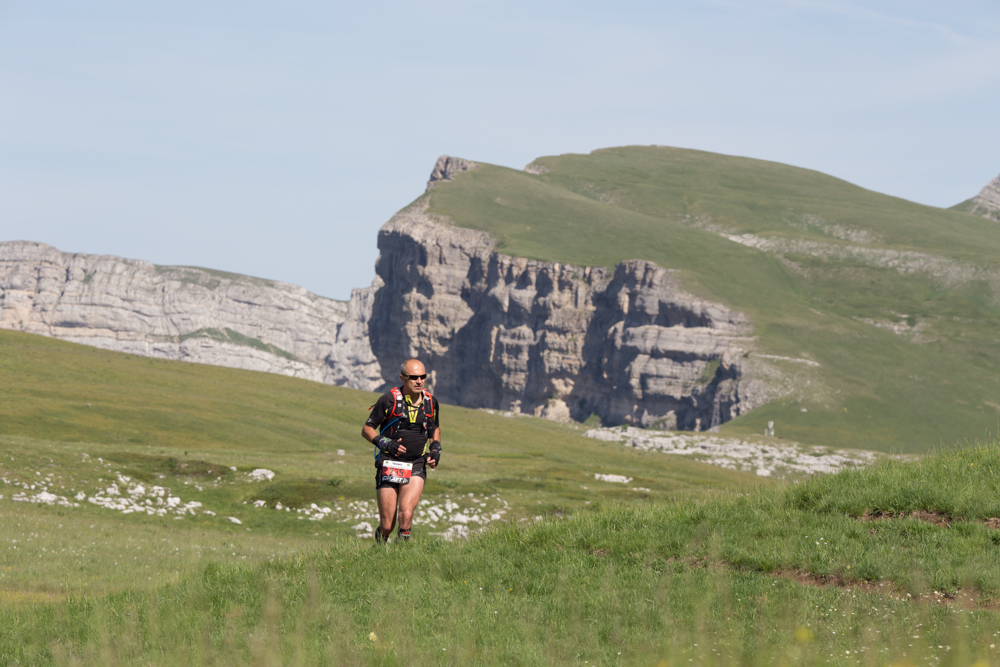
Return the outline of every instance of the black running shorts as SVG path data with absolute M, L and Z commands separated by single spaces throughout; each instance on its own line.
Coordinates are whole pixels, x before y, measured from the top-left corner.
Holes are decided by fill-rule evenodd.
M 398 491 L 401 485 L 396 483 L 385 482 L 381 481 L 382 473 L 382 462 L 384 454 L 380 454 L 376 461 L 376 473 L 375 477 L 376 485 L 376 489 L 385 488 L 392 488 Z M 427 475 L 425 464 L 425 456 L 411 462 L 412 466 L 411 479 L 415 477 L 419 477 L 425 480 Z

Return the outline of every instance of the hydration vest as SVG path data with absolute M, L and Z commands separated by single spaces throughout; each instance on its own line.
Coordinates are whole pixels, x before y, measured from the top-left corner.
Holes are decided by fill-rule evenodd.
M 394 440 L 401 426 L 409 422 L 409 412 L 405 398 L 399 387 L 393 387 L 390 391 L 394 399 L 392 409 L 379 428 L 380 435 L 385 435 Z M 423 399 L 418 408 L 417 422 L 423 434 L 428 435 L 433 431 L 432 422 L 434 415 L 433 400 L 429 391 L 423 390 Z M 376 459 L 379 451 L 376 446 L 375 453 Z M 370 409 L 374 408 L 373 404 Z

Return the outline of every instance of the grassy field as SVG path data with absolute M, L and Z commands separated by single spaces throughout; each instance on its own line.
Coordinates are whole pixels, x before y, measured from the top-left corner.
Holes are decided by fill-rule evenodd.
M 674 457 L 585 439 L 580 427 L 444 407 L 445 459 L 429 480 L 413 543 L 375 547 L 359 525 L 373 518 L 370 453 L 357 434 L 373 395 L 270 375 L 139 358 L 13 332 L 0 332 L 0 546 L 0 665 L 427 664 L 733 665 L 782 664 L 999 664 L 1000 544 L 1000 446 L 994 443 L 947 451 L 915 461 L 886 459 L 868 468 L 795 483 L 771 482 Z M 596 472 L 633 476 L 629 485 L 595 481 Z M 271 470 L 274 478 L 253 478 L 258 467 Z
M 0 391 L 0 542 L 5 548 L 0 573 L 0 596 L 9 600 L 59 600 L 71 595 L 105 593 L 140 580 L 155 585 L 194 573 L 209 559 L 256 562 L 322 549 L 335 540 L 368 532 L 355 526 L 375 523 L 372 450 L 359 434 L 375 395 L 272 375 L 135 357 L 16 332 L 0 331 L 0 370 L 5 381 Z M 713 492 L 746 484 L 747 475 L 678 458 L 641 452 L 581 437 L 582 426 L 512 418 L 445 405 L 442 416 L 446 464 L 430 475 L 417 533 L 460 533 L 497 521 L 569 515 L 592 504 L 612 501 L 655 500 Z M 596 473 L 633 477 L 631 484 L 595 481 Z M 259 467 L 274 472 L 273 480 L 254 480 L 250 474 Z M 42 492 L 61 500 L 48 505 L 37 500 Z M 108 563 L 130 563 L 127 569 L 107 569 Z M 450 522 L 455 515 L 466 517 L 465 523 Z
M 370 497 L 373 476 L 372 447 L 360 437 L 361 427 L 377 395 L 273 375 L 136 357 L 16 332 L 0 331 L 0 372 L 6 380 L 0 390 L 0 423 L 4 434 L 53 443 L 69 466 L 82 453 L 106 458 L 127 474 L 148 482 L 161 473 L 184 476 L 184 470 L 168 467 L 167 458 L 199 461 L 199 474 L 212 481 L 204 470 L 215 469 L 220 503 L 246 500 L 245 472 L 261 466 L 281 473 L 276 479 L 337 479 L 334 496 L 349 500 Z M 442 415 L 448 465 L 431 475 L 432 489 L 453 494 L 499 494 L 507 498 L 522 497 L 541 512 L 574 510 L 590 500 L 661 498 L 701 488 L 731 488 L 747 479 L 745 475 L 683 460 L 635 451 L 581 437 L 584 427 L 531 419 L 519 419 L 445 405 Z M 595 473 L 626 475 L 635 479 L 631 486 L 593 484 Z M 227 470 L 234 464 L 241 474 Z
M 686 513 L 618 509 L 541 525 L 496 527 L 483 536 L 463 543 L 423 542 L 400 548 L 375 549 L 358 541 L 337 543 L 322 553 L 256 565 L 210 564 L 196 576 L 152 591 L 128 590 L 96 599 L 74 599 L 58 606 L 36 606 L 0 616 L 8 631 L 0 643 L 5 658 L 23 663 L 224 664 L 559 664 L 637 665 L 676 664 L 966 664 L 995 662 L 999 626 L 995 611 L 941 604 L 931 597 L 916 602 L 904 594 L 801 583 L 784 573 L 714 562 L 702 566 L 671 555 L 686 552 L 686 543 L 674 541 L 699 523 Z
M 762 353 L 816 360 L 821 366 L 797 379 L 801 390 L 722 426 L 725 433 L 761 433 L 772 419 L 780 436 L 810 444 L 921 452 L 958 437 L 982 437 L 1000 424 L 1000 348 L 995 344 L 1000 302 L 992 272 L 1000 268 L 1000 231 L 995 222 L 958 212 L 923 206 L 870 191 L 817 172 L 769 162 L 680 149 L 628 147 L 539 159 L 533 164 L 549 169 L 539 175 L 488 165 L 440 184 L 431 194 L 430 212 L 450 217 L 457 225 L 486 230 L 498 239 L 498 250 L 517 256 L 582 265 L 611 266 L 624 259 L 641 258 L 683 272 L 685 289 L 745 311 L 752 319 Z M 770 243 L 823 244 L 825 257 L 791 244 L 781 252 L 766 252 L 725 239 L 718 232 L 749 234 Z M 878 261 L 838 253 L 860 249 Z

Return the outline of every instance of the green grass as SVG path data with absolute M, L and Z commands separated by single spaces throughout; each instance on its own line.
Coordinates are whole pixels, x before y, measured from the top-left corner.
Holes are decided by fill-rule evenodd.
M 137 544 L 157 544 L 165 537 L 180 552 L 163 555 L 158 549 L 141 549 L 128 554 L 143 582 L 162 583 L 161 573 L 189 577 L 201 567 L 210 546 L 214 558 L 255 561 L 322 548 L 339 539 L 356 539 L 352 526 L 374 514 L 371 446 L 360 438 L 361 426 L 376 395 L 273 375 L 136 357 L 16 332 L 0 331 L 0 474 L 0 519 L 6 547 L 0 580 L 0 594 L 12 600 L 51 599 L 110 591 L 133 581 L 131 571 L 104 571 L 123 551 L 96 538 L 120 531 Z M 688 460 L 640 452 L 582 437 L 582 427 L 531 419 L 514 419 L 445 405 L 442 417 L 445 451 L 441 469 L 432 473 L 425 491 L 426 506 L 457 501 L 472 506 L 471 493 L 497 511 L 502 501 L 510 519 L 565 516 L 600 501 L 662 499 L 738 487 L 751 477 Z M 166 486 L 184 502 L 199 502 L 216 516 L 126 515 L 81 501 L 78 508 L 44 507 L 10 501 L 28 485 L 50 477 L 46 491 L 72 500 L 80 492 L 92 498 L 122 474 L 137 484 Z M 310 521 L 294 510 L 315 504 L 335 510 L 329 519 Z M 630 485 L 594 481 L 595 472 L 635 477 Z M 276 472 L 272 481 L 252 481 L 247 474 L 258 467 Z M 218 545 L 231 542 L 237 534 L 241 548 L 222 553 Z M 421 531 L 444 530 L 421 518 Z M 59 560 L 41 556 L 53 550 L 70 555 Z M 278 503 L 293 511 L 274 511 Z
M 998 588 L 998 552 L 990 530 L 972 521 L 945 528 L 911 520 L 863 523 L 847 515 L 801 507 L 803 495 L 818 498 L 864 482 L 895 480 L 899 494 L 920 486 L 939 460 L 947 471 L 1000 453 L 996 444 L 917 463 L 890 461 L 873 470 L 847 472 L 781 490 L 772 486 L 748 494 L 699 502 L 604 506 L 563 520 L 495 525 L 477 538 L 451 544 L 426 538 L 412 544 L 373 548 L 369 542 L 342 539 L 310 554 L 253 563 L 212 562 L 193 575 L 153 589 L 133 587 L 102 597 L 73 597 L 60 604 L 34 604 L 1 613 L 0 659 L 21 664 L 480 664 L 719 664 L 875 664 L 996 664 L 1000 617 L 989 609 Z M 991 487 L 990 473 L 955 479 L 942 472 L 940 496 Z M 967 592 L 971 609 L 937 602 Z M 886 586 L 867 592 L 865 582 L 884 582 Z M 824 578 L 849 586 L 819 586 Z
M 1000 231 L 992 221 L 958 212 L 923 206 L 869 191 L 820 173 L 774 163 L 680 149 L 628 147 L 539 159 L 549 171 L 539 176 L 487 164 L 441 184 L 430 195 L 430 212 L 450 217 L 457 225 L 485 230 L 498 239 L 498 250 L 513 255 L 580 265 L 611 266 L 624 259 L 641 258 L 682 272 L 686 289 L 744 311 L 752 318 L 762 353 L 814 359 L 821 364 L 816 370 L 782 369 L 800 388 L 793 396 L 773 402 L 723 426 L 724 433 L 761 433 L 772 419 L 779 435 L 810 444 L 921 452 L 958 437 L 980 437 L 1000 423 L 1000 352 L 993 335 L 1000 323 L 999 298 L 986 276 L 951 286 L 925 273 L 906 273 L 845 261 L 791 253 L 773 254 L 739 245 L 697 226 L 707 223 L 772 239 L 793 239 L 848 246 L 839 236 L 864 233 L 873 249 L 924 253 L 996 269 L 1000 255 Z M 919 336 L 903 337 L 860 320 L 919 323 Z
M 975 446 L 964 449 L 947 450 L 931 458 L 911 462 L 904 465 L 888 460 L 882 460 L 867 468 L 850 474 L 818 478 L 795 488 L 789 493 L 793 505 L 797 508 L 825 514 L 841 514 L 860 518 L 865 512 L 888 514 L 911 513 L 917 511 L 932 512 L 954 520 L 974 521 L 1000 517 L 1000 453 L 995 446 Z
M 5 380 L 0 389 L 0 421 L 2 432 L 41 441 L 64 443 L 93 456 L 109 456 L 127 466 L 147 466 L 149 475 L 172 465 L 170 458 L 192 465 L 194 460 L 212 462 L 227 472 L 229 466 L 269 468 L 298 480 L 340 478 L 347 489 L 356 484 L 367 488 L 373 476 L 372 447 L 360 437 L 361 427 L 377 395 L 269 374 L 136 357 L 17 332 L 0 331 L 0 370 Z M 445 405 L 441 412 L 446 465 L 433 474 L 431 487 L 442 492 L 520 494 L 524 501 L 545 510 L 574 509 L 593 499 L 664 497 L 701 488 L 733 487 L 747 479 L 747 475 L 689 461 L 630 450 L 582 437 L 583 427 L 532 419 L 517 419 Z M 634 485 L 651 491 L 638 492 L 616 485 L 594 484 L 594 472 L 634 476 Z M 131 462 L 122 456 L 141 456 Z
M 374 395 L 271 375 L 133 357 L 20 333 L 0 332 L 0 426 L 0 664 L 44 665 L 359 664 L 618 664 L 876 664 L 998 662 L 1000 578 L 1000 538 L 983 520 L 997 516 L 997 443 L 952 450 L 916 461 L 885 460 L 869 468 L 792 484 L 770 482 L 673 457 L 582 438 L 579 427 L 442 406 L 445 458 L 428 481 L 422 508 L 449 503 L 507 508 L 508 513 L 465 541 L 444 542 L 426 511 L 417 518 L 414 543 L 379 547 L 356 537 L 353 523 L 372 496 L 370 448 L 360 441 L 360 426 Z M 82 499 L 75 507 L 14 502 L 16 495 L 94 496 L 113 483 L 126 496 L 134 485 L 167 487 L 184 502 L 201 502 L 197 512 L 163 516 L 111 510 Z M 861 519 L 876 514 L 897 515 L 930 511 L 949 520 L 948 527 L 910 518 Z M 594 471 L 634 476 L 632 485 L 595 482 Z M 288 507 L 326 506 L 332 514 L 317 522 Z M 256 481 L 247 474 L 261 466 L 275 471 L 274 480 Z
M 23 609 L 26 604 L 81 598 L 93 598 L 123 590 L 153 590 L 164 584 L 185 580 L 195 574 L 208 562 L 258 562 L 281 558 L 291 558 L 320 549 L 321 544 L 311 533 L 296 535 L 288 531 L 265 533 L 207 518 L 181 527 L 166 521 L 146 521 L 108 511 L 59 509 L 2 501 L 0 516 L 0 550 L 0 607 L 12 610 Z

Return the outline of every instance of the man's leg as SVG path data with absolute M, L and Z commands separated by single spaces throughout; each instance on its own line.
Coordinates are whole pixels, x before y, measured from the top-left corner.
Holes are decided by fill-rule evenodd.
M 377 489 L 377 501 L 380 519 L 380 525 L 376 530 L 381 530 L 381 541 L 376 533 L 376 542 L 383 542 L 388 538 L 395 526 L 397 518 L 397 504 L 398 494 L 397 489 L 390 486 Z
M 425 480 L 417 476 L 413 476 L 408 484 L 400 487 L 399 500 L 399 525 L 400 535 L 404 540 L 409 539 L 413 516 L 416 508 L 421 498 Z

